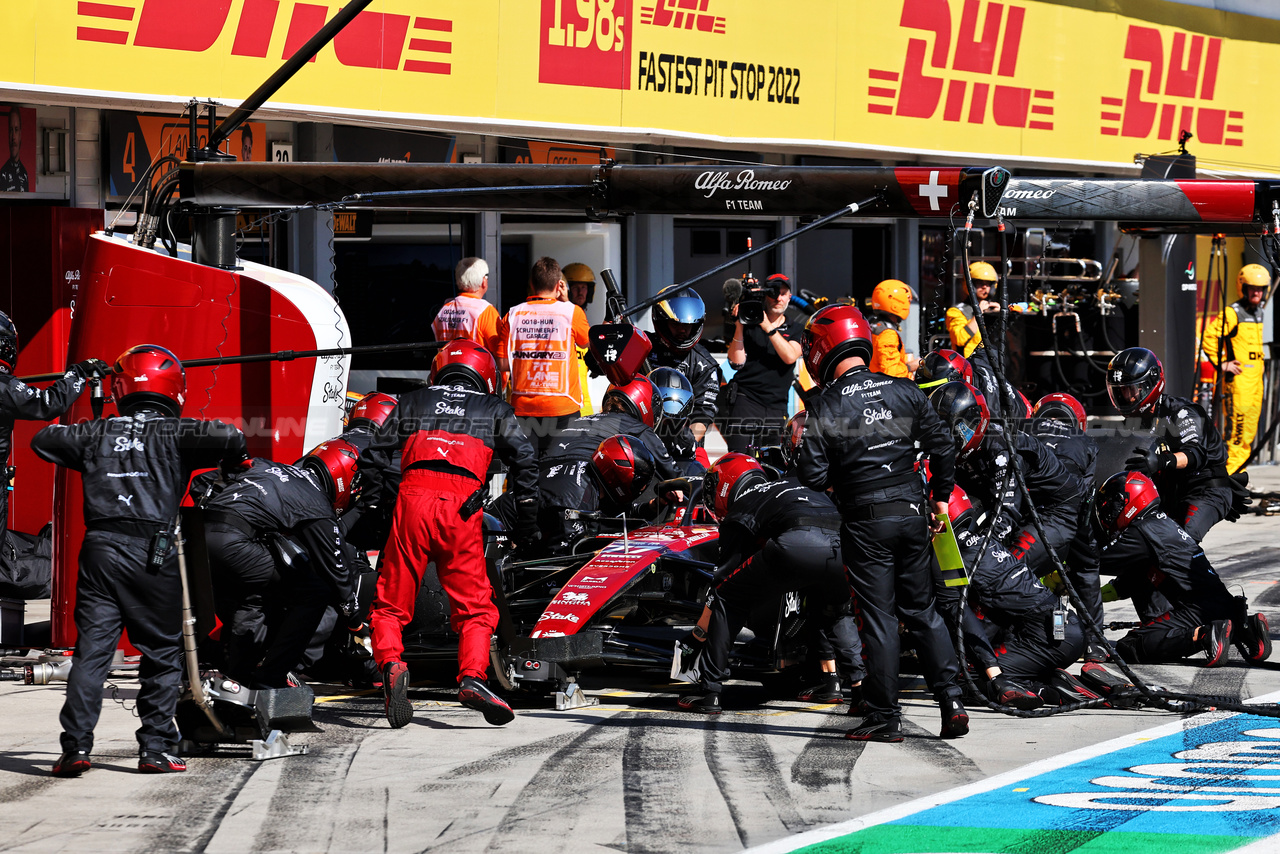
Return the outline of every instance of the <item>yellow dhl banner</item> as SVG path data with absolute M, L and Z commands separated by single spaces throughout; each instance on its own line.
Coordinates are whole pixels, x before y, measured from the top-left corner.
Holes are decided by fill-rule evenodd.
M 1130 164 L 1135 153 L 1171 150 L 1184 130 L 1194 135 L 1191 147 L 1205 165 L 1229 163 L 1246 172 L 1280 171 L 1271 141 L 1280 122 L 1263 83 L 1280 71 L 1280 23 L 1151 0 L 1106 4 L 1135 10 L 1134 17 L 1094 10 L 1095 3 L 973 0 L 813 0 L 783 5 L 773 0 L 377 0 L 272 99 L 334 118 L 391 112 L 410 123 L 462 120 L 515 128 L 528 125 L 578 135 L 618 131 L 728 140 L 782 140 L 859 152 L 925 151 L 1085 163 Z M 13 89 L 28 85 L 100 94 L 133 93 L 167 99 L 216 98 L 232 104 L 244 98 L 342 6 L 337 0 L 54 0 L 44 3 L 4 3 L 0 15 L 8 46 L 0 59 L 0 77 Z

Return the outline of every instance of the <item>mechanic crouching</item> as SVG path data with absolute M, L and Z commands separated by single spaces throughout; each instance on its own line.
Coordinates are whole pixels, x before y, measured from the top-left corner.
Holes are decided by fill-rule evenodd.
M 706 474 L 703 502 L 720 523 L 720 565 L 715 577 L 700 693 L 679 699 L 679 708 L 711 715 L 720 714 L 723 683 L 729 676 L 728 658 L 731 645 L 756 605 L 771 602 L 791 590 L 805 594 L 809 608 L 825 616 L 827 626 L 837 623 L 851 595 L 840 550 L 840 514 L 829 497 L 790 480 L 770 481 L 759 462 L 744 454 L 730 453 L 721 457 Z M 849 657 L 860 658 L 861 651 L 855 629 Z
M 1271 647 L 1267 618 L 1259 612 L 1248 616 L 1245 597 L 1232 597 L 1193 537 L 1162 510 L 1163 501 L 1151 479 L 1138 472 L 1120 472 L 1107 479 L 1099 489 L 1095 501 L 1095 513 L 1103 531 L 1120 536 L 1102 551 L 1101 572 L 1117 577 L 1102 589 L 1104 601 L 1132 597 L 1140 615 L 1150 615 L 1143 623 L 1115 644 L 1117 652 L 1128 663 L 1154 663 L 1179 660 L 1202 650 L 1206 656 L 1206 667 L 1215 667 L 1227 661 L 1229 646 L 1234 643 L 1247 663 L 1258 664 L 1270 657 Z M 1168 609 L 1152 616 L 1153 602 Z
M 988 678 L 987 692 L 992 701 L 1022 709 L 1037 708 L 1047 702 L 1061 705 L 1095 696 L 1063 669 L 1075 662 L 1086 646 L 1079 619 L 1027 569 L 1025 562 L 979 528 L 977 514 L 963 489 L 956 486 L 949 501 L 949 513 L 960 550 L 970 578 L 970 594 L 963 621 L 967 656 L 985 669 Z M 982 619 L 976 619 L 975 611 L 981 611 Z
M 212 489 L 205 503 L 206 542 L 214 584 L 216 612 L 223 625 L 224 672 L 229 677 L 253 688 L 287 688 L 329 604 L 349 619 L 356 617 L 356 605 L 337 515 L 349 506 L 356 488 L 358 454 L 352 446 L 338 439 L 317 446 L 297 467 L 255 457 L 219 487 L 209 474 L 198 477 L 192 487 L 193 496 Z
M 483 553 L 482 506 L 490 464 L 495 454 L 508 466 L 507 480 L 516 508 L 515 540 L 536 536 L 537 471 L 533 444 L 522 429 L 510 405 L 497 396 L 499 382 L 497 365 L 491 353 L 472 341 L 459 338 L 438 351 L 431 368 L 431 386 L 404 394 L 364 454 L 376 468 L 385 469 L 396 450 L 401 452 L 402 478 L 370 618 L 374 656 L 382 670 L 386 715 L 392 728 L 402 728 L 412 721 L 413 708 L 408 698 L 409 670 L 403 659 L 403 628 L 410 623 L 426 567 L 433 561 L 450 606 L 450 625 L 459 636 L 459 703 L 482 713 L 489 724 L 502 725 L 515 718 L 510 706 L 490 689 L 486 681 L 492 635 L 499 621 Z

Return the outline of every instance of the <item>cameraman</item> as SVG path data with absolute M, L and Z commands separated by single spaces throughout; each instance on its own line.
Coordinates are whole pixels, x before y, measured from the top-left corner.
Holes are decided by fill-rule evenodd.
M 788 396 L 795 373 L 795 365 L 801 355 L 798 329 L 787 322 L 785 315 L 791 297 L 791 283 L 784 274 L 773 274 L 762 285 L 746 280 L 740 300 L 734 311 L 735 332 L 727 347 L 728 363 L 737 371 L 725 390 L 726 407 L 720 428 L 730 452 L 744 453 L 751 447 L 774 446 L 780 444 L 781 430 L 788 418 Z M 763 312 L 750 306 L 763 302 Z

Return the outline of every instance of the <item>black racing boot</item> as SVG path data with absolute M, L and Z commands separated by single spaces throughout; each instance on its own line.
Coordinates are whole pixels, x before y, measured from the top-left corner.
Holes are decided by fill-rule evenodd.
M 969 733 L 969 717 L 959 697 L 946 697 L 939 701 L 942 722 L 941 727 L 940 737 L 944 739 L 958 738 Z
M 69 778 L 78 777 L 91 767 L 90 755 L 88 750 L 68 749 L 60 757 L 54 765 L 51 772 L 54 777 Z
M 1269 632 L 1269 624 L 1265 615 L 1259 612 L 1245 618 L 1237 628 L 1233 642 L 1245 660 L 1250 663 L 1260 663 L 1268 659 L 1272 650 L 1272 643 Z
M 184 760 L 165 751 L 149 750 L 141 750 L 138 765 L 139 771 L 143 773 L 163 773 L 184 772 L 188 769 Z
M 1091 700 L 1101 699 L 1102 695 L 1098 692 L 1090 688 L 1074 676 L 1063 669 L 1057 669 L 1051 673 L 1047 684 L 1039 690 L 1039 695 L 1046 704 L 1061 706 Z
M 463 677 L 459 684 L 458 700 L 464 706 L 482 713 L 487 723 L 497 726 L 505 725 L 513 720 L 516 715 L 507 702 L 493 692 L 484 680 L 471 677 Z
M 1043 700 L 1035 693 L 1028 688 L 1003 674 L 992 678 L 987 684 L 987 690 L 991 701 L 1001 705 L 1008 706 L 1021 710 L 1031 710 L 1044 705 Z
M 383 686 L 386 716 L 392 728 L 402 728 L 411 722 L 413 714 L 413 707 L 407 696 L 407 690 L 409 682 L 409 672 L 406 664 L 400 661 L 386 663 L 383 669 Z
M 1138 708 L 1141 704 L 1141 698 L 1135 686 L 1126 678 L 1114 672 L 1102 664 L 1095 662 L 1086 662 L 1081 668 L 1079 681 L 1096 694 L 1107 697 L 1109 705 L 1118 708 Z
M 858 726 L 846 732 L 845 738 L 850 740 L 889 743 L 898 743 L 903 741 L 900 718 L 895 716 L 885 719 L 874 717 L 868 717 Z
M 1216 667 L 1226 662 L 1228 658 L 1232 632 L 1232 624 L 1230 620 L 1216 620 L 1201 628 L 1200 642 L 1207 657 L 1205 667 L 1209 668 Z
M 797 695 L 797 699 L 803 702 L 834 704 L 843 703 L 844 697 L 841 687 L 839 676 L 833 673 L 823 674 L 822 680 L 804 689 Z
M 718 715 L 722 713 L 722 709 L 719 692 L 708 692 L 704 694 L 689 694 L 679 698 L 677 705 L 681 710 L 710 715 Z

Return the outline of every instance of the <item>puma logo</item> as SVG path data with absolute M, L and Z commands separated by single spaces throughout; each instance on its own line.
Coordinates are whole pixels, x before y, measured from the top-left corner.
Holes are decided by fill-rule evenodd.
M 892 470 L 891 464 L 881 464 L 880 467 L 884 468 L 888 471 Z
M 122 495 L 118 495 L 117 498 L 120 501 L 124 502 L 127 506 L 131 507 L 132 495 L 126 496 Z

